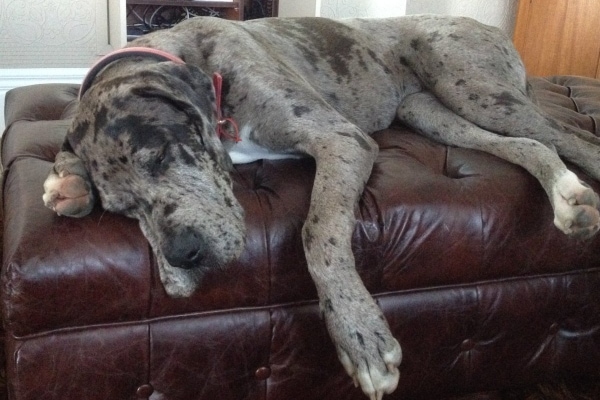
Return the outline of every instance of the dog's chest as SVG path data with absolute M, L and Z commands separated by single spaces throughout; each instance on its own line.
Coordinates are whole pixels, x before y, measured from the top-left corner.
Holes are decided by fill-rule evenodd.
M 232 142 L 225 142 L 224 146 L 231 158 L 233 164 L 241 164 L 250 163 L 255 161 L 264 159 L 269 160 L 274 160 L 292 158 L 302 158 L 302 154 L 287 152 L 278 152 L 262 146 L 251 140 L 250 135 L 252 128 L 248 125 L 243 125 L 240 130 L 240 141 L 236 143 Z

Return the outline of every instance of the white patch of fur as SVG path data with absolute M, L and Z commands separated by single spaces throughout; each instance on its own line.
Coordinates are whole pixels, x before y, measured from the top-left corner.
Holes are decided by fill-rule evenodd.
M 55 174 L 50 174 L 45 181 L 43 185 L 44 193 L 42 197 L 45 205 L 50 208 L 54 210 L 54 205 L 53 207 L 52 202 L 57 195 L 59 191 L 60 183 L 60 178 Z
M 250 163 L 261 159 L 272 160 L 295 158 L 302 158 L 303 156 L 297 153 L 275 152 L 269 149 L 259 145 L 250 139 L 250 134 L 253 130 L 251 126 L 245 124 L 240 130 L 240 137 L 241 141 L 237 143 L 231 142 L 226 142 L 225 146 L 232 160 L 233 164 L 241 164 Z
M 585 198 L 585 193 L 593 190 L 581 184 L 578 178 L 573 172 L 566 170 L 558 180 L 554 186 L 552 195 L 555 214 L 554 224 L 566 234 L 570 235 L 574 233 L 575 229 L 582 228 L 574 225 L 579 213 L 584 212 L 588 213 L 596 231 L 600 228 L 600 216 L 598 211 L 593 204 L 578 204 L 578 198 Z

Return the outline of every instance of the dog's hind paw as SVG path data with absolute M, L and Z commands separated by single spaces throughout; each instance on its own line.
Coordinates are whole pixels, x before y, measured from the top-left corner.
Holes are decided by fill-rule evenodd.
M 584 239 L 593 236 L 600 228 L 600 213 L 598 209 L 600 202 L 598 195 L 587 185 L 579 180 L 574 173 L 567 171 L 567 173 L 560 178 L 554 188 L 553 198 L 555 215 L 554 224 L 562 231 L 566 234 L 572 237 Z
M 81 160 L 71 153 L 67 152 L 59 152 L 53 168 L 44 182 L 44 190 L 43 199 L 45 206 L 55 211 L 58 215 L 62 215 L 74 217 L 82 217 L 90 213 L 94 205 L 94 197 L 90 180 Z
M 393 337 L 385 320 L 379 309 L 371 299 L 372 305 L 372 310 L 363 310 L 364 303 L 354 309 L 351 314 L 345 314 L 335 307 L 325 312 L 325 316 L 330 334 L 336 346 L 338 356 L 344 368 L 353 380 L 355 385 L 360 387 L 370 400 L 381 400 L 384 394 L 390 394 L 397 388 L 400 376 L 399 367 L 402 357 L 402 352 L 398 341 Z M 359 311 L 369 311 L 364 313 Z

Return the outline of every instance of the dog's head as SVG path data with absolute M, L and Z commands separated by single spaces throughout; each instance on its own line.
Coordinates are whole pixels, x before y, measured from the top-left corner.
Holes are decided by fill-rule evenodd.
M 173 296 L 187 296 L 194 292 L 205 270 L 221 266 L 238 257 L 244 246 L 244 222 L 243 211 L 233 194 L 230 176 L 231 162 L 216 133 L 215 94 L 211 79 L 197 67 L 161 62 L 120 69 L 115 73 L 102 76 L 82 97 L 79 110 L 67 135 L 66 145 L 83 161 L 105 209 L 137 219 L 158 260 L 161 279 L 168 293 Z

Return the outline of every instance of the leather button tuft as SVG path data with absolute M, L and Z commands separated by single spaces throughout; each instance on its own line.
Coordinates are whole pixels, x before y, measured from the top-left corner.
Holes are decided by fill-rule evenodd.
M 154 390 L 153 386 L 149 384 L 144 384 L 137 388 L 136 395 L 139 398 L 143 398 L 147 399 L 148 398 L 153 394 Z
M 470 351 L 474 349 L 475 347 L 475 341 L 474 341 L 471 339 L 467 339 L 463 341 L 461 345 L 461 351 Z
M 264 380 L 268 379 L 271 375 L 271 369 L 268 367 L 261 367 L 256 370 L 255 375 L 256 379 L 260 380 Z

